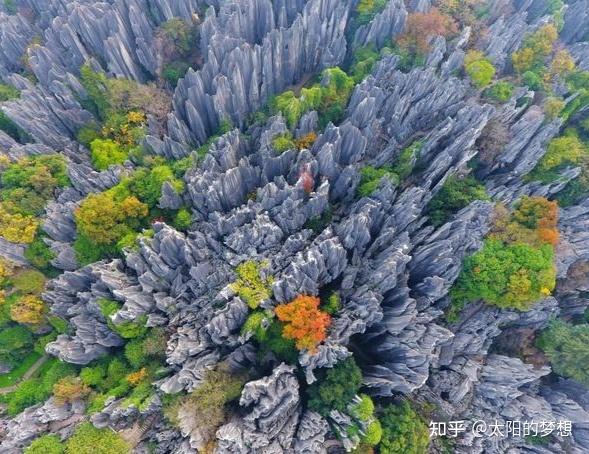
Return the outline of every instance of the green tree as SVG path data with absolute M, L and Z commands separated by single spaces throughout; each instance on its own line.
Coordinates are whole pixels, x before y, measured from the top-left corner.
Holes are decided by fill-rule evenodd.
M 385 0 L 360 0 L 356 8 L 357 17 L 356 20 L 359 25 L 363 25 L 368 23 L 380 12 L 386 7 L 387 1 Z
M 256 309 L 261 303 L 272 295 L 272 291 L 271 286 L 273 282 L 273 277 L 264 275 L 262 272 L 267 265 L 258 263 L 253 261 L 246 261 L 236 267 L 237 280 L 232 284 L 232 288 L 247 305 L 252 309 Z
M 157 165 L 150 169 L 139 169 L 134 173 L 127 183 L 128 190 L 142 202 L 146 204 L 151 208 L 156 207 L 161 196 L 162 185 L 166 182 L 170 182 L 179 193 L 183 188 L 183 183 L 175 177 L 173 170 L 169 165 Z
M 551 140 L 544 155 L 532 172 L 527 177 L 532 180 L 536 179 L 545 183 L 549 183 L 555 180 L 558 176 L 560 170 L 567 166 L 574 166 L 578 164 L 584 156 L 588 155 L 587 147 L 581 142 L 577 135 L 573 134 L 555 138 Z
M 32 243 L 31 242 L 25 251 L 25 258 L 36 268 L 44 272 L 49 272 L 52 268 L 50 263 L 55 257 L 55 255 L 51 249 L 45 243 L 41 237 L 37 236 Z
M 0 83 L 0 102 L 8 101 L 14 99 L 18 98 L 20 95 L 20 91 L 13 87 L 13 86 L 2 83 Z
M 116 433 L 109 429 L 97 429 L 91 423 L 85 422 L 77 427 L 73 435 L 66 443 L 65 454 L 128 454 L 132 451 L 130 446 Z
M 426 454 L 429 441 L 429 432 L 427 426 L 420 416 L 412 409 L 408 402 L 404 401 L 399 405 L 389 405 L 384 408 L 379 419 L 382 426 L 382 437 L 379 446 L 379 452 L 382 454 Z
M 468 205 L 475 200 L 490 200 L 483 185 L 474 178 L 470 176 L 465 177 L 451 176 L 446 181 L 442 187 L 429 203 L 428 208 L 431 223 L 435 226 L 439 226 L 446 222 L 452 215 Z
M 308 407 L 325 417 L 331 410 L 337 410 L 345 412 L 348 405 L 358 392 L 362 382 L 362 374 L 353 357 L 349 357 L 337 363 L 333 368 L 326 370 L 322 368 L 320 376 L 317 381 L 307 388 L 308 399 Z
M 513 93 L 514 88 L 512 84 L 508 82 L 502 81 L 498 81 L 484 91 L 484 95 L 489 98 L 498 102 L 504 103 L 508 101 L 511 97 Z
M 554 253 L 551 245 L 545 245 L 538 248 L 522 243 L 508 244 L 492 239 L 487 239 L 480 251 L 465 260 L 463 270 L 451 292 L 452 298 L 462 302 L 482 300 L 488 303 L 504 308 L 511 308 L 521 310 L 528 310 L 534 302 L 548 295 L 555 286 L 556 275 L 553 260 Z
M 571 378 L 589 387 L 589 371 L 586 366 L 589 360 L 589 324 L 572 325 L 560 319 L 555 319 L 541 334 L 538 339 L 537 344 L 544 352 L 550 361 L 554 372 L 565 377 Z
M 490 84 L 494 77 L 496 72 L 495 68 L 488 59 L 483 58 L 472 62 L 465 67 L 467 73 L 477 88 L 481 88 L 485 87 Z
M 0 330 L 0 354 L 8 354 L 15 353 L 19 350 L 32 346 L 32 337 L 31 332 L 22 326 L 13 326 Z
M 393 170 L 391 166 L 376 167 L 370 166 L 365 166 L 360 171 L 361 179 L 356 192 L 359 197 L 368 197 L 379 187 L 380 181 L 384 178 L 388 179 L 395 185 L 399 183 L 399 177 Z
M 95 168 L 99 170 L 106 170 L 110 165 L 123 164 L 127 158 L 128 154 L 120 145 L 119 143 L 109 139 L 102 139 L 98 138 L 93 140 L 90 144 L 92 162 Z

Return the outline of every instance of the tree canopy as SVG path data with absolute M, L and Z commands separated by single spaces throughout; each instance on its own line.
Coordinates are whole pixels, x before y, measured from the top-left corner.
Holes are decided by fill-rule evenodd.
M 422 419 L 411 407 L 407 401 L 403 401 L 400 405 L 389 405 L 385 407 L 379 417 L 382 427 L 382 437 L 379 446 L 379 452 L 383 454 L 422 454 L 426 452 L 429 442 L 429 434 L 428 427 Z

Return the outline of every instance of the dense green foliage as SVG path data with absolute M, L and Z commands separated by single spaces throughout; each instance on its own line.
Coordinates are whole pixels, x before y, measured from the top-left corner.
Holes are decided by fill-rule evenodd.
M 307 88 L 302 88 L 299 97 L 292 91 L 287 91 L 273 98 L 270 103 L 270 108 L 273 113 L 281 112 L 285 117 L 290 128 L 294 128 L 304 113 L 313 110 L 318 110 L 321 126 L 325 126 L 330 122 L 337 122 L 342 116 L 354 86 L 354 79 L 337 67 L 325 69 L 321 76 L 321 82 Z
M 349 357 L 336 364 L 333 368 L 320 370 L 318 380 L 307 388 L 308 400 L 308 404 L 309 408 L 324 416 L 328 414 L 331 410 L 337 410 L 345 412 L 348 406 L 360 388 L 362 381 L 362 374 L 353 357 Z
M 503 208 L 497 208 L 493 228 L 480 251 L 465 259 L 461 273 L 450 294 L 454 302 L 447 319 L 454 321 L 459 310 L 469 301 L 483 300 L 499 307 L 526 310 L 535 302 L 543 297 L 548 296 L 555 286 L 556 272 L 554 262 L 554 245 L 558 242 L 557 221 L 557 204 L 542 198 L 523 197 L 511 214 Z
M 484 91 L 484 95 L 489 98 L 493 100 L 498 102 L 503 103 L 507 102 L 511 97 L 513 93 L 514 87 L 511 83 L 504 81 L 498 81 Z
M 548 295 L 554 286 L 553 251 L 551 245 L 544 245 L 538 249 L 526 244 L 511 244 L 507 245 L 497 240 L 486 240 L 482 250 L 464 261 L 464 270 L 452 294 L 453 298 L 474 301 L 480 299 L 500 307 L 524 310 L 528 309 L 532 303 L 544 296 Z
M 357 190 L 357 195 L 360 197 L 365 197 L 369 196 L 378 188 L 380 183 L 383 178 L 387 178 L 395 185 L 399 183 L 398 175 L 394 172 L 392 166 L 383 166 L 378 168 L 371 166 L 365 166 L 360 170 L 361 178 Z
M 544 183 L 549 183 L 555 181 L 558 177 L 561 170 L 568 166 L 576 166 L 582 164 L 582 161 L 589 161 L 589 148 L 581 141 L 576 133 L 570 131 L 570 134 L 552 139 L 548 145 L 546 152 L 532 172 L 526 177 L 530 180 L 538 180 Z
M 65 454 L 129 454 L 131 450 L 130 446 L 117 434 L 108 428 L 104 429 L 97 429 L 90 423 L 85 422 L 79 425 L 71 437 L 67 440 Z
M 422 419 L 411 407 L 408 402 L 404 401 L 398 405 L 389 405 L 384 408 L 379 418 L 382 426 L 382 438 L 379 445 L 379 452 L 382 454 L 422 454 L 426 453 L 429 442 L 429 434 L 428 427 Z
M 389 47 L 385 47 L 379 51 L 373 46 L 371 45 L 361 48 L 355 49 L 351 66 L 348 72 L 352 77 L 356 83 L 359 83 L 366 75 L 370 73 L 375 65 L 382 55 L 389 54 L 394 51 Z
M 559 319 L 555 319 L 546 330 L 542 332 L 538 339 L 537 344 L 544 352 L 550 361 L 554 372 L 565 377 L 571 378 L 589 387 L 589 371 L 586 366 L 589 360 L 589 324 L 584 324 L 574 325 L 565 322 Z
M 13 86 L 2 83 L 0 83 L 0 102 L 8 101 L 14 99 L 18 98 L 20 95 L 20 91 L 13 87 Z
M 468 205 L 475 200 L 490 200 L 483 185 L 473 177 L 469 176 L 464 177 L 450 176 L 446 181 L 437 194 L 433 197 L 428 206 L 430 222 L 435 226 L 439 226 L 446 222 L 452 215 Z
M 386 7 L 387 1 L 385 0 L 360 0 L 356 7 L 356 13 L 357 15 L 356 20 L 359 25 L 363 25 L 368 23 L 380 12 Z
M 21 382 L 14 391 L 2 396 L 1 400 L 7 404 L 7 412 L 10 416 L 14 416 L 28 407 L 44 401 L 52 394 L 54 384 L 58 382 L 60 379 L 69 375 L 75 375 L 76 371 L 75 367 L 70 364 L 61 362 L 55 359 L 50 359 L 37 372 L 36 377 L 31 378 Z
M 271 286 L 273 282 L 273 276 L 265 276 L 264 270 L 268 264 L 262 264 L 252 261 L 246 261 L 236 267 L 237 280 L 232 285 L 233 289 L 239 296 L 251 309 L 255 309 L 259 306 L 261 302 L 271 297 L 272 293 Z
M 133 321 L 126 321 L 122 323 L 116 324 L 111 320 L 111 316 L 121 308 L 121 304 L 115 301 L 106 299 L 102 299 L 97 302 L 106 320 L 109 327 L 115 332 L 125 339 L 133 339 L 145 335 L 148 329 L 145 325 L 148 317 L 144 315 Z
M 116 142 L 110 139 L 103 139 L 95 138 L 90 144 L 92 162 L 96 169 L 101 170 L 106 170 L 110 165 L 123 164 L 127 158 L 128 153 Z
M 469 59 L 469 61 L 465 63 L 465 71 L 471 79 L 474 85 L 478 88 L 483 88 L 489 85 L 495 76 L 496 70 L 490 61 L 481 54 Z
M 25 251 L 25 258 L 36 268 L 47 274 L 51 274 L 53 269 L 50 263 L 55 257 L 55 253 L 45 243 L 41 237 L 37 236 L 29 245 Z
M 283 324 L 274 318 L 273 315 L 260 310 L 256 310 L 251 313 L 242 327 L 241 331 L 243 335 L 251 334 L 258 343 L 263 352 L 271 352 L 280 359 L 288 363 L 295 363 L 298 357 L 298 352 L 295 346 L 295 341 L 291 339 L 287 339 L 283 337 Z
M 53 197 L 56 189 L 69 185 L 69 180 L 66 174 L 66 165 L 64 159 L 58 155 L 40 155 L 25 158 L 0 168 L 0 236 L 10 241 L 26 243 L 31 243 L 35 238 L 38 225 L 37 217 L 42 214 L 47 201 Z
M 286 133 L 278 135 L 272 139 L 272 146 L 276 153 L 280 154 L 288 150 L 296 149 L 296 145 L 290 133 Z
M 334 291 L 329 294 L 325 301 L 322 301 L 321 310 L 331 315 L 337 313 L 341 308 L 341 299 L 340 294 Z
M 24 450 L 24 454 L 64 454 L 65 450 L 65 446 L 60 440 L 58 436 L 54 434 L 46 434 L 36 439 Z
M 386 178 L 396 185 L 401 181 L 407 178 L 412 172 L 415 164 L 419 157 L 419 154 L 423 145 L 421 141 L 416 141 L 402 150 L 396 159 L 393 165 L 387 165 L 379 167 L 365 166 L 360 170 L 361 178 L 356 192 L 359 197 L 363 197 L 371 195 L 378 187 L 382 179 Z

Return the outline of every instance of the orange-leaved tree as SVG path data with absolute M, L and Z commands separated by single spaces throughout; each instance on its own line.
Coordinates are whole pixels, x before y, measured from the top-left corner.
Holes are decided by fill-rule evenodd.
M 316 352 L 317 345 L 325 339 L 327 329 L 331 323 L 331 316 L 319 309 L 320 299 L 317 297 L 305 295 L 300 295 L 289 303 L 278 305 L 275 310 L 278 319 L 284 323 L 283 332 L 283 337 L 295 340 L 296 347 L 300 350 L 305 349 L 312 353 Z
M 403 48 L 415 53 L 426 54 L 430 49 L 429 41 L 431 37 L 439 35 L 446 37 L 457 32 L 457 26 L 454 20 L 449 16 L 442 13 L 436 7 L 425 13 L 413 13 L 408 16 L 405 32 L 399 36 L 397 43 Z

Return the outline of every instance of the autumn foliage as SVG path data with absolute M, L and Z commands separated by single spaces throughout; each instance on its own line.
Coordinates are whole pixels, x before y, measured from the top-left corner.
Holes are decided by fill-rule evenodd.
M 331 323 L 331 317 L 326 313 L 319 310 L 320 300 L 318 297 L 304 295 L 300 295 L 288 304 L 282 304 L 276 307 L 275 312 L 279 320 L 285 324 L 283 330 L 283 337 L 295 340 L 296 346 L 299 350 L 306 349 L 313 353 L 316 349 L 317 345 L 325 339 L 327 329 Z
M 35 295 L 25 295 L 13 305 L 10 310 L 10 315 L 11 319 L 19 323 L 36 325 L 43 322 L 47 309 L 43 301 Z
M 417 53 L 424 54 L 428 52 L 430 47 L 429 41 L 432 36 L 438 35 L 446 37 L 457 32 L 457 26 L 455 22 L 451 17 L 441 13 L 439 9 L 435 8 L 426 13 L 414 13 L 409 15 L 407 20 L 405 32 L 399 38 L 397 42 L 401 47 Z

